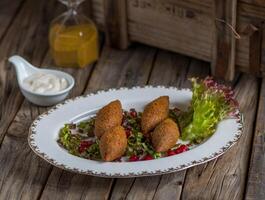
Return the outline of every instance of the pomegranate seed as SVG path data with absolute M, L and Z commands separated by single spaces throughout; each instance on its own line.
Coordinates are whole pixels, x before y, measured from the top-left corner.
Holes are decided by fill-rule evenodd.
M 149 155 L 147 155 L 141 160 L 153 160 L 153 157 L 152 156 L 148 154 Z
M 138 117 L 137 116 L 137 113 L 135 109 L 130 109 L 130 116 L 134 118 Z
M 87 149 L 81 146 L 78 148 L 78 152 L 81 153 L 82 153 Z
M 135 155 L 131 155 L 133 156 L 130 156 L 129 161 L 132 162 L 140 160 L 139 159 L 139 157 Z
M 172 156 L 176 154 L 175 151 L 171 150 L 168 150 L 167 152 L 167 156 Z
M 128 129 L 125 131 L 126 133 L 127 138 L 130 137 L 130 136 L 132 132 L 132 131 Z
M 188 150 L 188 146 L 186 145 L 182 145 L 176 149 L 175 152 L 177 154 L 184 152 Z
M 94 143 L 91 141 L 81 141 L 80 146 L 81 147 L 87 148 L 88 147 Z
M 93 142 L 91 141 L 81 141 L 80 145 L 78 149 L 79 153 L 83 153 L 87 148 L 93 144 Z

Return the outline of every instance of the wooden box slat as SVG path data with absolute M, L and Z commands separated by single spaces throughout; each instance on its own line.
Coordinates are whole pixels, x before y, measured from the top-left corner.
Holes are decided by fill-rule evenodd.
M 127 28 L 128 40 L 134 42 L 139 42 L 186 55 L 214 63 L 217 58 L 215 55 L 213 49 L 216 42 L 215 33 L 215 27 L 221 25 L 215 22 L 214 9 L 215 1 L 211 0 L 200 0 L 202 1 L 193 0 L 126 0 L 126 16 L 123 16 L 127 24 Z M 261 74 L 265 71 L 265 46 L 263 28 L 259 27 L 265 19 L 265 0 L 238 0 L 236 8 L 237 12 L 235 30 L 241 35 L 245 28 L 251 24 L 255 24 L 260 30 L 261 37 L 260 40 L 261 45 L 259 66 L 256 66 Z M 253 62 L 253 52 L 250 51 L 251 47 L 251 36 L 249 35 L 236 40 L 235 45 L 234 61 L 237 69 L 243 72 L 251 73 L 255 71 L 250 59 L 251 57 Z M 104 0 L 92 0 L 93 18 L 101 30 L 106 31 L 106 12 L 104 6 Z M 227 33 L 232 35 L 232 31 L 227 27 Z M 226 1 L 227 4 L 232 1 Z

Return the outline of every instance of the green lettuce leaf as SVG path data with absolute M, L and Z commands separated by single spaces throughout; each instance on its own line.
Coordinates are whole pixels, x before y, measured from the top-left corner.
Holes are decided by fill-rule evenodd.
M 223 85 L 220 85 L 213 81 L 213 79 L 209 77 L 203 80 L 199 80 L 194 78 L 191 79 L 192 85 L 192 90 L 193 94 L 190 109 L 186 112 L 181 114 L 178 118 L 178 122 L 180 126 L 181 130 L 181 140 L 188 140 L 194 143 L 200 143 L 205 139 L 209 137 L 214 133 L 219 122 L 230 115 L 234 114 L 238 106 L 237 102 L 234 98 L 234 94 L 231 88 L 227 87 Z

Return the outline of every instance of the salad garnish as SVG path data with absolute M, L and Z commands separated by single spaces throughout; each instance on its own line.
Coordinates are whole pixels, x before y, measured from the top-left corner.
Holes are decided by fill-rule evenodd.
M 127 147 L 124 156 L 115 160 L 116 161 L 126 161 L 131 162 L 136 161 L 157 159 L 163 157 L 172 156 L 189 150 L 198 144 L 210 137 L 215 131 L 219 122 L 226 118 L 236 116 L 238 109 L 238 102 L 235 100 L 234 93 L 231 88 L 215 82 L 210 76 L 202 80 L 195 78 L 191 79 L 193 93 L 191 103 L 188 109 L 184 111 L 177 108 L 170 109 L 168 117 L 173 119 L 178 125 L 180 129 L 181 138 L 174 147 L 165 152 L 156 152 L 152 145 L 150 135 L 143 135 L 141 128 L 141 121 L 142 113 L 137 111 L 133 108 L 128 111 L 123 111 L 122 127 L 124 128 L 127 138 Z M 95 122 L 95 117 L 76 124 L 65 124 L 63 128 L 61 128 L 59 135 L 58 143 L 70 153 L 74 155 L 88 159 L 97 160 L 101 160 L 99 139 L 94 136 Z
M 218 123 L 222 120 L 226 118 L 235 116 L 238 108 L 238 103 L 235 98 L 234 92 L 231 88 L 224 85 L 218 83 L 214 81 L 212 77 L 208 77 L 203 80 L 201 80 L 194 78 L 191 79 L 192 85 L 192 90 L 193 94 L 191 104 L 189 108 L 186 112 L 174 112 L 170 114 L 177 120 L 179 125 L 181 129 L 181 140 L 187 140 L 193 143 L 200 143 L 204 140 L 212 135 L 215 131 Z

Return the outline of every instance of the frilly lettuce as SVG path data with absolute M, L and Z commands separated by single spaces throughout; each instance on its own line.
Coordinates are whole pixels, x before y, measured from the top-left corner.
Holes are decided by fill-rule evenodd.
M 218 123 L 225 118 L 234 114 L 237 109 L 238 104 L 234 97 L 234 93 L 231 88 L 223 85 L 217 84 L 211 77 L 207 77 L 207 78 L 203 80 L 199 80 L 195 78 L 191 78 L 193 95 L 192 98 L 191 105 L 188 111 L 179 115 L 178 120 L 182 132 L 181 135 L 181 140 L 188 140 L 194 143 L 199 143 L 213 134 L 215 131 Z

